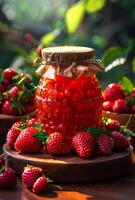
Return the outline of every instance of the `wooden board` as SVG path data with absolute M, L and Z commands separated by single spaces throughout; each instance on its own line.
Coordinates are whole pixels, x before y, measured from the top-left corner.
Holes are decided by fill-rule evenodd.
M 132 168 L 132 149 L 127 150 L 122 152 L 114 152 L 112 155 L 108 156 L 99 156 L 94 158 L 88 159 L 82 159 L 74 155 L 70 156 L 54 156 L 42 154 L 20 154 L 16 151 L 12 150 L 5 144 L 3 148 L 4 153 L 7 159 L 8 166 L 12 167 L 16 172 L 19 176 L 22 172 L 24 167 L 28 164 L 36 166 L 41 167 L 47 176 L 57 182 L 75 183 L 75 182 L 79 183 L 80 182 L 98 181 L 115 178 L 125 174 L 131 170 Z

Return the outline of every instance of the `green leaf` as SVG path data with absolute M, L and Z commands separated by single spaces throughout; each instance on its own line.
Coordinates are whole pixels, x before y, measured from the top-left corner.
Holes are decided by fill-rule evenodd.
M 134 57 L 131 64 L 132 70 L 135 74 L 135 57 Z
M 133 83 L 128 77 L 124 76 L 120 82 L 121 85 L 125 91 L 125 92 L 129 94 L 132 90 L 134 87 Z
M 48 33 L 41 38 L 40 42 L 43 46 L 47 46 L 51 44 L 53 41 L 54 43 L 54 41 L 58 36 L 60 33 L 60 29 L 56 29 L 52 32 Z
M 107 49 L 103 55 L 102 59 L 103 63 L 106 68 L 105 70 L 108 71 L 113 68 L 117 66 L 119 66 L 125 63 L 126 59 L 125 53 L 123 48 L 116 46 L 114 47 L 110 47 L 112 48 Z
M 27 124 L 23 123 L 25 124 L 21 124 L 17 127 L 21 130 L 25 130 L 23 129 L 27 128 Z
M 86 3 L 86 11 L 90 13 L 92 13 L 96 12 L 100 10 L 105 6 L 106 2 L 106 0 L 95 0 L 97 1 L 93 0 L 87 0 Z
M 126 137 L 130 138 L 134 136 L 135 136 L 135 132 L 134 132 L 131 130 L 127 128 L 124 127 L 126 126 L 121 126 L 121 130 Z
M 107 129 L 98 127 L 90 127 L 86 130 L 89 132 L 95 137 L 97 137 L 102 134 L 106 134 L 111 135 L 111 131 Z
M 71 7 L 69 9 L 66 14 L 65 19 L 67 27 L 69 33 L 74 33 L 78 28 L 84 16 L 85 12 L 85 5 L 83 1 L 80 1 L 78 2 Z
M 36 138 L 40 141 L 45 143 L 49 136 L 48 137 L 48 133 L 41 131 L 40 131 L 34 134 L 35 139 Z

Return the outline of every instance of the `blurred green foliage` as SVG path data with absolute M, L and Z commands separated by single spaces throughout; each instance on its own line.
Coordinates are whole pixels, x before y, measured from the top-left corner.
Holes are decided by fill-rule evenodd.
M 105 87 L 108 83 L 121 80 L 123 76 L 127 76 L 135 82 L 135 41 L 134 37 L 135 33 L 135 1 L 133 0 L 128 1 L 126 0 L 70 0 L 24 0 L 20 1 L 16 0 L 8 1 L 10 0 L 4 0 L 0 2 L 0 71 L 4 68 L 12 66 L 18 70 L 29 73 L 37 83 L 39 78 L 35 74 L 36 67 L 33 63 L 34 59 L 39 56 L 39 46 L 44 47 L 58 45 L 74 45 L 89 46 L 94 48 L 96 53 L 96 58 L 100 58 L 104 64 L 106 73 L 101 73 L 97 75 L 101 81 L 103 87 Z M 32 34 L 33 40 L 26 40 L 24 36 L 28 32 Z

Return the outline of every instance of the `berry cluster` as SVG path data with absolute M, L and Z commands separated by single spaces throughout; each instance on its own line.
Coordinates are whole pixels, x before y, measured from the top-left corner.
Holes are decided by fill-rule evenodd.
M 47 189 L 50 181 L 51 183 L 52 181 L 44 175 L 42 170 L 41 168 L 28 165 L 26 165 L 28 166 L 24 168 L 24 170 L 22 174 L 22 181 L 28 188 L 32 189 L 33 193 L 38 194 L 46 192 Z
M 107 86 L 104 92 L 104 96 L 103 109 L 105 111 L 109 111 L 119 113 L 130 113 L 135 114 L 135 88 L 132 89 L 130 93 L 127 94 L 125 90 L 123 88 L 119 83 L 112 83 Z
M 2 72 L 0 80 L 0 113 L 10 115 L 22 115 L 27 114 L 34 111 L 35 110 L 34 99 L 35 87 L 31 79 L 27 76 L 22 73 L 17 73 L 14 69 L 10 68 L 7 68 Z
M 14 170 L 10 169 L 12 168 L 6 167 L 5 166 L 5 161 L 4 157 L 0 156 L 0 188 L 14 188 L 17 184 L 17 180 Z
M 75 152 L 79 157 L 84 158 L 89 158 L 92 156 L 99 154 L 105 155 L 109 155 L 115 149 L 124 150 L 130 147 L 130 143 L 128 139 L 125 134 L 126 134 L 126 129 L 120 125 L 119 121 L 108 119 L 103 119 L 101 127 L 89 127 L 87 130 L 78 132 L 73 136 L 71 140 L 68 140 L 63 133 L 56 132 L 49 134 L 45 131 L 43 126 L 37 124 L 37 118 L 33 118 L 26 122 L 20 122 L 22 121 L 17 122 L 12 126 L 7 135 L 7 143 L 9 147 L 14 148 L 19 152 L 24 153 L 45 153 L 53 155 L 70 155 Z

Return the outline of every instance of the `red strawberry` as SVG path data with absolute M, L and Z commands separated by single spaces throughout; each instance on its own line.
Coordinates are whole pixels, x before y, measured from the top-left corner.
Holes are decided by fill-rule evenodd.
M 88 158 L 92 156 L 94 151 L 95 144 L 95 140 L 93 136 L 89 133 L 84 131 L 82 132 L 80 132 L 75 135 L 72 140 L 72 145 L 74 149 L 79 156 L 79 157 L 84 158 Z
M 10 83 L 9 80 L 5 79 L 3 79 L 0 85 L 0 91 L 1 93 L 5 92 L 7 88 Z
M 15 75 L 16 77 L 17 73 L 14 69 L 10 68 L 8 68 L 4 70 L 2 74 L 3 78 L 6 79 L 11 80 Z
M 5 164 L 5 160 L 1 155 L 0 157 L 0 168 L 2 168 Z
M 14 145 L 16 150 L 22 153 L 38 153 L 42 150 L 43 144 L 42 146 L 42 142 L 41 142 L 35 137 L 34 136 L 36 132 L 37 134 L 38 130 L 38 129 L 30 127 L 29 127 L 25 129 L 20 133 L 20 134 L 17 139 L 15 143 L 15 145 Z
M 120 129 L 120 125 L 121 125 L 119 121 L 111 119 L 107 119 L 107 121 L 103 124 L 103 128 L 104 127 L 110 130 L 115 131 L 119 131 Z
M 130 147 L 130 145 L 129 141 L 127 137 L 121 133 L 116 131 L 113 131 L 112 134 L 112 139 L 113 137 L 115 147 L 119 149 L 126 149 Z
M 131 94 L 135 95 L 135 88 L 133 88 L 131 92 Z
M 13 170 L 10 168 L 4 168 L 2 172 L 0 174 L 0 188 L 12 188 L 16 186 L 17 182 L 17 178 L 16 178 L 14 170 Z
M 135 114 L 135 106 L 134 104 L 131 108 L 131 113 L 134 114 Z
M 34 111 L 36 110 L 34 109 L 36 109 L 34 104 L 30 104 L 30 102 L 28 105 L 28 103 L 24 105 L 25 113 L 26 114 L 28 114 Z
M 69 141 L 67 141 L 61 133 L 56 132 L 51 134 L 50 134 L 46 142 L 45 148 L 49 154 L 59 155 L 63 155 L 70 154 L 71 150 L 71 143 L 70 145 Z
M 129 113 L 130 107 L 126 104 L 126 100 L 124 99 L 119 99 L 115 101 L 113 105 L 113 111 L 119 113 Z
M 13 106 L 12 101 L 8 100 L 7 100 L 3 103 L 2 108 L 2 112 L 3 114 L 12 115 L 17 115 L 18 114 L 18 110 L 16 108 L 12 108 L 12 104 Z
M 112 111 L 113 109 L 113 102 L 111 101 L 107 101 L 103 102 L 103 110 L 108 111 Z
M 32 118 L 28 121 L 27 126 L 30 127 L 34 125 L 37 124 L 37 118 Z
M 38 54 L 39 57 L 42 57 L 41 50 L 42 52 L 43 46 L 41 45 L 39 45 L 36 50 Z
M 32 189 L 33 193 L 38 194 L 46 192 L 48 185 L 48 181 L 46 177 L 44 176 L 40 177 L 39 177 L 34 184 Z
M 8 131 L 6 141 L 9 147 L 13 148 L 14 146 L 14 144 L 17 138 L 23 129 L 26 128 L 26 124 L 21 121 L 17 121 L 19 122 L 14 123 L 10 130 Z
M 8 92 L 4 93 L 7 98 L 9 99 L 13 97 L 17 97 L 22 88 L 18 86 L 13 86 Z
M 22 174 L 22 180 L 27 186 L 32 188 L 33 185 L 38 178 L 42 176 L 42 169 L 37 167 L 31 166 L 28 165 L 28 166 L 24 168 L 24 172 Z
M 106 88 L 104 94 L 104 100 L 107 101 L 112 101 L 123 98 L 125 97 L 123 88 L 121 86 L 119 83 L 111 83 L 113 84 L 109 84 Z
M 113 147 L 113 141 L 111 137 L 105 134 L 101 134 L 97 139 L 97 143 L 100 151 L 103 155 L 106 155 L 111 154 Z

